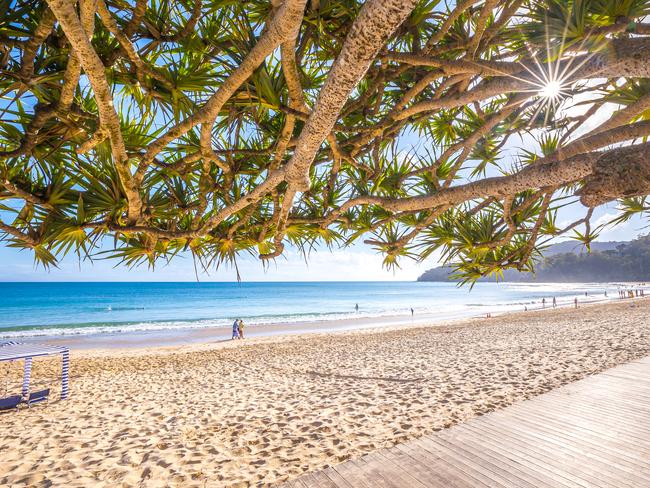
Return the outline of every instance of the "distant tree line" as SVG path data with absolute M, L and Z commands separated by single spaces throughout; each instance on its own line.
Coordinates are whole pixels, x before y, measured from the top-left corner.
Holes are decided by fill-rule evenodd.
M 521 272 L 514 270 L 508 270 L 503 273 L 502 280 L 513 282 L 600 282 L 623 281 L 650 281 L 650 235 L 640 237 L 628 243 L 622 243 L 613 250 L 598 251 L 589 253 L 577 253 L 569 252 L 561 253 L 547 257 L 537 268 L 535 273 Z M 452 266 L 444 266 L 429 270 L 419 277 L 417 281 L 455 281 L 454 272 Z

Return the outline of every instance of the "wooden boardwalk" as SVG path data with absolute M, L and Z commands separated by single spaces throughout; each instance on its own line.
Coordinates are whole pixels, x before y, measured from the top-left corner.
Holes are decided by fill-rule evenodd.
M 650 487 L 650 356 L 565 386 L 529 400 L 415 440 L 375 452 L 323 470 L 303 475 L 282 485 L 287 488 L 349 488 L 500 487 L 517 488 L 616 487 L 633 488 Z

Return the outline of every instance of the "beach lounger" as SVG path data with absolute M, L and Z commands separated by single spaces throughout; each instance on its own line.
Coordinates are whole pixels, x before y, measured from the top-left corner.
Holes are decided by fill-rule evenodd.
M 22 402 L 22 396 L 17 395 L 9 397 L 0 399 L 0 411 L 4 411 L 13 409 L 17 409 L 19 404 Z
M 50 390 L 50 388 L 35 392 L 30 393 L 26 403 L 29 408 L 31 405 L 45 401 L 47 401 L 49 397 Z

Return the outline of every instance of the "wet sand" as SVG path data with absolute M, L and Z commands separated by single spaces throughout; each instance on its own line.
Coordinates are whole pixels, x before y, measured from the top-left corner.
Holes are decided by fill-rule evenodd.
M 380 329 L 402 329 L 414 326 L 429 326 L 442 325 L 456 321 L 483 317 L 489 312 L 493 317 L 512 312 L 511 306 L 483 306 L 479 314 L 477 309 L 460 309 L 453 312 L 447 311 L 443 314 L 419 313 L 412 315 L 360 316 L 333 320 L 314 320 L 291 323 L 247 324 L 246 329 L 247 338 L 261 338 L 288 335 L 294 336 L 299 335 L 333 333 L 359 330 Z M 73 334 L 49 336 L 39 336 L 16 339 L 25 342 L 47 343 L 67 346 L 73 349 L 118 349 L 197 345 L 216 342 L 225 342 L 230 340 L 232 333 L 232 325 L 215 327 L 183 328 L 166 330 L 124 331 L 113 333 L 85 334 Z M 580 306 L 590 306 L 597 303 L 613 301 L 613 297 L 606 298 L 601 295 L 592 295 L 588 297 L 580 297 Z M 572 298 L 563 297 L 557 307 L 573 307 Z M 529 304 L 529 311 L 542 310 L 541 302 Z M 550 298 L 545 310 L 551 309 Z
M 440 429 L 527 398 L 610 367 L 650 354 L 650 300 L 636 299 L 583 307 L 508 314 L 490 319 L 473 319 L 454 324 L 293 336 L 276 336 L 170 347 L 84 350 L 71 353 L 71 399 L 0 415 L 0 486 L 9 486 L 241 486 L 269 484 Z M 51 360 L 34 360 L 34 388 L 52 385 L 58 393 L 60 364 Z M 10 394 L 19 388 L 22 363 L 13 363 L 8 373 Z M 0 376 L 8 376 L 0 363 Z

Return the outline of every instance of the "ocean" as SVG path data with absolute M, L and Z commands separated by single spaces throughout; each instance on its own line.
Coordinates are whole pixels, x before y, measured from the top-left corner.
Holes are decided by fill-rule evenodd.
M 389 316 L 394 323 L 431 322 L 517 310 L 541 308 L 541 300 L 545 298 L 549 307 L 554 295 L 560 306 L 572 304 L 576 295 L 582 301 L 602 300 L 606 289 L 610 299 L 617 297 L 615 284 L 579 284 L 477 283 L 473 289 L 448 283 L 394 282 L 283 282 L 205 283 L 193 282 L 171 283 L 97 283 L 0 283 L 0 338 L 12 338 L 105 335 L 154 332 L 158 334 L 168 332 L 182 333 L 187 330 L 227 326 L 240 317 L 252 331 L 257 326 L 280 324 L 288 331 L 296 330 L 308 323 L 333 324 L 337 321 L 372 324 L 374 320 L 384 323 Z

